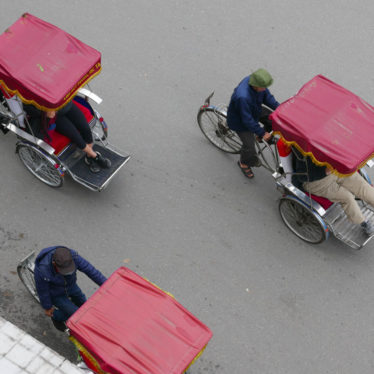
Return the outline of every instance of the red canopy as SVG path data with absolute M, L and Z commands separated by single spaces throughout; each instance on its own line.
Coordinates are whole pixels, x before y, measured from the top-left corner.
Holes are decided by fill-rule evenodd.
M 319 74 L 304 85 L 296 95 L 280 105 L 271 116 L 273 123 L 273 130 L 280 133 L 286 141 L 296 145 L 303 153 L 311 156 L 316 163 L 330 166 L 339 174 L 352 174 L 367 161 L 374 156 L 374 108 L 356 95 Z
M 30 14 L 26 13 L 4 32 L 0 37 L 0 83 L 8 92 L 17 94 L 25 103 L 31 103 L 41 109 L 58 109 L 70 101 L 78 89 L 84 85 L 93 77 L 99 73 L 101 68 L 101 54 L 97 51 L 57 27 L 46 22 Z
M 210 330 L 173 298 L 149 282 L 125 267 L 121 267 L 114 273 L 74 315 L 70 317 L 67 323 L 72 335 L 83 345 L 99 364 L 103 371 L 113 374 L 126 374 L 130 373 L 143 374 L 181 374 L 201 350 L 205 347 L 212 335 Z

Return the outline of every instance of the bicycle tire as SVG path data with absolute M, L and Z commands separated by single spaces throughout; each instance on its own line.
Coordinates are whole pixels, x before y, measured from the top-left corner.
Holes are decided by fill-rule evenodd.
M 226 116 L 223 112 L 211 107 L 202 107 L 199 111 L 197 117 L 197 121 L 199 126 L 201 130 L 205 136 L 214 146 L 223 151 L 228 153 L 237 154 L 240 152 L 242 146 L 242 142 L 236 133 L 227 126 Z
M 285 224 L 296 236 L 305 241 L 312 244 L 319 244 L 327 239 L 326 229 L 320 219 L 317 218 L 317 213 L 311 211 L 302 203 L 295 198 L 286 196 L 280 199 L 279 206 L 279 210 L 281 217 Z
M 35 284 L 34 275 L 34 265 L 32 262 L 28 261 L 26 262 L 18 265 L 17 268 L 17 272 L 20 279 L 26 288 L 32 296 L 38 303 L 40 302 L 36 288 Z
M 31 145 L 26 144 L 22 144 L 18 146 L 17 151 L 20 159 L 29 172 L 35 176 L 39 180 L 51 187 L 58 188 L 63 185 L 63 176 L 55 166 L 55 164 L 41 151 L 35 147 Z

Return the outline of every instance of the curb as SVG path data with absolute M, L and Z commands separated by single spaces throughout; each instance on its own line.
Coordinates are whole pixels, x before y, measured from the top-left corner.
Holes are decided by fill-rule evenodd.
M 81 369 L 25 332 L 6 320 L 0 317 L 0 373 L 13 374 L 80 374 L 88 372 Z

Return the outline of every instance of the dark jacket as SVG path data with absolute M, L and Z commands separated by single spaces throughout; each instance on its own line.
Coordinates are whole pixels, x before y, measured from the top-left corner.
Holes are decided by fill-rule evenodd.
M 77 278 L 77 274 L 76 270 L 72 275 L 63 276 L 56 271 L 52 263 L 52 257 L 57 246 L 56 246 L 43 249 L 36 258 L 35 263 L 34 277 L 35 279 L 36 287 L 42 307 L 47 310 L 53 306 L 52 303 L 51 298 L 56 296 L 67 295 L 69 294 L 69 290 L 76 284 Z M 76 269 L 84 273 L 93 281 L 100 286 L 106 281 L 106 278 L 86 260 L 79 255 L 76 251 L 70 249 L 74 261 L 76 266 Z
M 306 157 L 306 160 L 304 160 L 302 155 L 296 148 L 292 147 L 294 153 L 293 156 L 293 165 L 294 173 L 306 173 L 303 175 L 298 175 L 292 174 L 292 183 L 299 189 L 303 190 L 303 182 L 310 182 L 322 179 L 326 176 L 326 166 L 319 166 L 313 163 L 312 159 L 310 157 Z
M 48 131 L 53 123 L 54 124 L 56 119 L 50 119 L 46 117 L 46 113 L 40 110 L 34 106 L 30 104 L 23 104 L 24 111 L 25 111 L 33 133 L 35 137 L 46 140 L 51 140 L 49 136 Z M 70 102 L 57 112 L 57 116 L 64 116 L 71 108 L 74 102 L 70 101 Z
M 274 110 L 280 105 L 275 99 L 268 89 L 261 92 L 256 92 L 249 84 L 249 76 L 243 79 L 235 89 L 232 95 L 227 113 L 227 121 L 229 128 L 238 132 L 249 131 L 261 137 L 265 134 L 265 130 L 260 126 L 258 122 L 260 118 L 262 103 Z
M 35 137 L 42 139 L 44 139 L 46 136 L 47 131 L 46 130 L 47 120 L 45 114 L 34 106 L 30 104 L 25 104 L 24 103 L 23 108 L 27 115 L 28 122 L 29 122 L 33 133 Z

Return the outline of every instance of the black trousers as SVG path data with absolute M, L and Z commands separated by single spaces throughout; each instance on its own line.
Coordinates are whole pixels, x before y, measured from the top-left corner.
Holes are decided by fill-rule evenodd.
M 258 163 L 258 159 L 257 152 L 255 146 L 255 134 L 249 131 L 244 131 L 242 132 L 237 132 L 237 133 L 241 140 L 243 144 L 240 153 L 240 162 L 251 167 L 256 165 Z M 269 132 L 273 131 L 272 130 L 271 120 L 269 118 L 269 112 L 264 110 L 261 114 L 259 121 L 264 125 L 265 131 Z
M 76 105 L 71 102 L 63 108 L 57 112 L 56 125 L 56 131 L 64 135 L 70 139 L 81 149 L 85 148 L 87 144 L 93 143 L 93 140 L 91 130 L 83 114 Z

